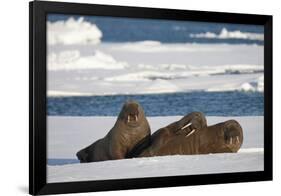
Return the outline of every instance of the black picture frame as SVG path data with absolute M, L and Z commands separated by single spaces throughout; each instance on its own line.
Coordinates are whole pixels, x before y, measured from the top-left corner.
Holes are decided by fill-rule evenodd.
M 167 187 L 193 185 L 258 181 L 272 180 L 272 116 L 272 16 L 268 15 L 239 14 L 233 13 L 197 11 L 135 7 L 83 4 L 55 2 L 34 1 L 29 3 L 29 65 L 30 83 L 29 102 L 29 122 L 30 126 L 29 139 L 29 193 L 33 195 L 42 194 L 74 193 L 83 192 L 148 188 L 161 187 Z M 108 16 L 159 19 L 170 19 L 194 21 L 233 23 L 264 25 L 264 128 L 264 171 L 252 172 L 230 173 L 196 175 L 184 176 L 160 177 L 129 179 L 90 181 L 59 183 L 46 183 L 46 176 L 46 98 L 46 15 L 49 13 L 66 14 L 72 14 Z

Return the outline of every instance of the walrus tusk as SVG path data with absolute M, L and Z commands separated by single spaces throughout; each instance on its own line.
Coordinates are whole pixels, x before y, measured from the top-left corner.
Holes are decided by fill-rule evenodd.
M 239 136 L 236 136 L 237 141 L 239 144 L 240 140 L 239 142 Z
M 135 120 L 138 121 L 138 117 L 139 116 L 135 115 Z
M 182 130 L 192 125 L 191 121 L 190 123 L 189 123 L 180 129 Z
M 128 122 L 130 122 L 130 116 L 128 114 L 127 121 Z
M 230 143 L 232 146 L 232 137 L 230 137 Z
M 193 129 L 190 133 L 185 136 L 186 137 L 190 136 L 192 134 L 197 130 L 195 129 Z

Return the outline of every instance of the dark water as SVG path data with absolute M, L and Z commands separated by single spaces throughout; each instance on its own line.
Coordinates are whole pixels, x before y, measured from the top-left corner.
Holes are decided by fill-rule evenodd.
M 124 102 L 129 99 L 137 100 L 143 107 L 147 116 L 163 116 L 184 115 L 193 111 L 200 111 L 205 113 L 205 115 L 212 116 L 247 116 L 264 115 L 264 98 L 263 93 L 253 92 L 248 93 L 246 92 L 237 92 L 198 92 L 182 93 L 162 94 L 140 95 L 125 95 L 103 96 L 97 96 L 65 97 L 48 97 L 47 109 L 48 115 L 65 116 L 117 116 L 119 113 Z
M 263 41 L 246 39 L 214 39 L 196 38 L 189 36 L 192 34 L 196 34 L 209 32 L 219 34 L 224 27 L 229 31 L 239 31 L 243 33 L 247 32 L 252 33 L 263 33 L 264 30 L 262 25 L 248 25 L 238 24 L 216 23 L 181 21 L 170 20 L 142 19 L 123 18 L 94 16 L 83 16 L 85 20 L 95 24 L 101 30 L 103 35 L 102 40 L 104 42 L 128 42 L 150 40 L 159 41 L 163 43 L 183 43 L 187 42 L 192 43 L 194 42 L 199 43 L 210 43 L 249 44 L 263 44 Z M 60 20 L 66 20 L 70 17 L 77 18 L 81 16 L 73 15 L 49 14 L 47 20 L 52 22 Z

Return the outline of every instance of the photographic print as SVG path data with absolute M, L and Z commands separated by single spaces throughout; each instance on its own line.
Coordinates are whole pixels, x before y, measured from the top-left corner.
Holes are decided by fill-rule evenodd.
M 186 21 L 177 20 L 58 14 L 49 13 L 46 18 L 47 54 L 47 158 L 47 183 L 87 181 L 155 177 L 264 171 L 264 25 L 255 25 Z

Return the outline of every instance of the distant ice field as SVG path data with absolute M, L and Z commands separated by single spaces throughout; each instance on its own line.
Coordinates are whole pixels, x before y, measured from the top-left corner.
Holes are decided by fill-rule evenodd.
M 118 44 L 100 44 L 97 46 L 85 45 L 58 45 L 48 47 L 48 60 L 47 64 L 48 70 L 47 76 L 48 90 L 47 92 L 48 96 L 79 96 L 102 95 L 131 94 L 144 94 L 201 91 L 211 92 L 230 91 L 263 92 L 264 83 L 263 50 L 262 46 L 251 45 L 207 44 L 164 44 L 142 42 L 142 43 Z
M 135 19 L 104 17 L 80 17 L 52 14 L 47 17 L 47 62 L 48 96 L 79 96 L 125 94 L 149 94 L 200 91 L 234 91 L 263 92 L 264 79 L 263 74 L 263 26 L 216 23 Z

